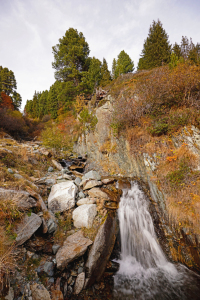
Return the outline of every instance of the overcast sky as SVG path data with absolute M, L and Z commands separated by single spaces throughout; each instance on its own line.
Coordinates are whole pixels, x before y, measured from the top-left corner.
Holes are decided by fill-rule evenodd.
M 101 60 L 105 57 L 111 70 L 113 57 L 117 57 L 121 50 L 125 50 L 134 62 L 136 68 L 142 50 L 144 41 L 147 37 L 151 21 L 160 19 L 164 28 L 169 36 L 170 43 L 180 43 L 182 35 L 192 38 L 194 43 L 200 42 L 200 0 L 83 0 L 0 0 L 0 65 L 9 68 L 14 72 L 17 82 L 17 91 L 21 94 L 23 101 L 22 108 L 25 104 L 27 99 L 32 99 L 35 90 L 42 91 L 49 88 L 54 82 L 54 70 L 52 66 L 53 59 L 52 48 L 71 26 L 72 27 L 83 33 L 89 45 L 90 51 L 90 56 L 94 56 Z

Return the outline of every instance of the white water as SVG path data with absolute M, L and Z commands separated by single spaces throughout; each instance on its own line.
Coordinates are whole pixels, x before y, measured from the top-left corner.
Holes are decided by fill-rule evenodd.
M 114 279 L 114 299 L 132 299 L 147 300 L 154 299 L 158 300 L 163 299 L 188 299 L 192 300 L 196 299 L 200 299 L 200 283 L 199 278 L 196 274 L 180 264 L 176 266 L 168 261 L 158 243 L 153 224 L 152 219 L 148 210 L 148 203 L 143 193 L 139 188 L 137 183 L 132 183 L 131 190 L 125 189 L 121 198 L 118 212 L 120 225 L 121 245 L 121 251 L 120 268 Z

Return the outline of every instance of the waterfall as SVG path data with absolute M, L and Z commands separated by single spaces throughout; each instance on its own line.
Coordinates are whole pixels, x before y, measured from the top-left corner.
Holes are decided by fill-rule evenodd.
M 200 299 L 200 277 L 180 264 L 175 265 L 169 262 L 163 252 L 157 240 L 151 216 L 148 210 L 148 203 L 143 192 L 139 188 L 138 184 L 134 182 L 129 190 L 124 188 L 118 211 L 120 225 L 121 245 L 121 258 L 118 262 L 120 263 L 120 268 L 114 278 L 114 299 L 129 299 L 150 300 L 154 299 L 158 300 L 173 299 L 171 300 L 180 299 Z

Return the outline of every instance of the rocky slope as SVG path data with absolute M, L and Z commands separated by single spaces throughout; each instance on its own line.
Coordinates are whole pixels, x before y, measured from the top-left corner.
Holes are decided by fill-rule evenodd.
M 92 170 L 84 174 L 79 172 L 84 170 L 86 159 L 81 157 L 55 160 L 52 153 L 37 143 L 18 143 L 9 136 L 5 136 L 0 142 L 1 169 L 0 206 L 0 225 L 7 239 L 1 242 L 1 255 L 0 260 L 2 285 L 1 290 L 1 299 L 25 299 L 29 300 L 46 299 L 83 299 L 85 294 L 91 300 L 94 293 L 97 299 L 108 299 L 109 295 L 113 272 L 117 270 L 117 264 L 109 260 L 114 246 L 118 230 L 116 211 L 120 197 L 120 190 L 115 188 L 115 180 L 111 178 L 103 178 L 96 172 Z M 9 260 L 14 262 L 17 268 L 8 267 Z M 40 177 L 29 176 L 37 173 Z M 5 275 L 9 275 L 11 270 L 10 278 L 6 279 Z M 34 170 L 30 170 L 34 164 Z
M 109 174 L 136 179 L 142 182 L 146 187 L 146 191 L 152 203 L 152 213 L 158 236 L 163 247 L 169 258 L 175 261 L 180 262 L 197 271 L 200 270 L 200 254 L 199 209 L 200 205 L 199 188 L 200 137 L 200 131 L 193 126 L 185 127 L 174 135 L 170 136 L 163 136 L 149 139 L 147 144 L 142 143 L 143 137 L 146 133 L 139 133 L 140 139 L 132 138 L 132 144 L 125 134 L 117 136 L 111 127 L 110 122 L 112 118 L 114 98 L 109 95 L 104 98 L 104 105 L 96 109 L 96 114 L 98 122 L 94 131 L 86 131 L 79 139 L 73 149 L 78 153 L 84 155 L 87 153 L 91 167 L 94 161 L 99 163 L 95 166 L 105 174 Z

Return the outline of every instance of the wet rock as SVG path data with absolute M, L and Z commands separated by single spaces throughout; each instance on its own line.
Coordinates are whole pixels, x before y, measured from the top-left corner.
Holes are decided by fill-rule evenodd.
M 102 182 L 101 181 L 93 180 L 89 180 L 84 186 L 83 190 L 87 190 L 97 186 L 101 186 L 102 184 Z
M 15 232 L 17 233 L 16 243 L 19 245 L 21 245 L 29 239 L 37 230 L 41 225 L 42 224 L 42 220 L 40 217 L 33 213 L 32 212 L 30 216 L 26 215 L 25 216 L 22 220 L 20 224 L 15 228 Z
M 74 288 L 74 294 L 78 295 L 80 293 L 84 286 L 85 280 L 85 273 L 83 272 L 81 273 L 77 276 Z
M 107 185 L 108 184 L 112 183 L 116 180 L 112 178 L 107 178 L 102 180 L 101 180 L 103 184 Z
M 81 182 L 81 179 L 78 177 L 76 177 L 75 181 L 74 181 L 77 186 L 79 186 Z
M 83 198 L 77 201 L 77 206 L 83 205 L 86 204 L 95 204 L 96 203 L 96 199 L 94 198 Z
M 116 238 L 116 237 L 118 230 L 116 214 L 111 215 L 110 213 L 107 218 L 103 224 L 101 225 L 95 238 L 94 244 L 93 244 L 89 253 L 87 261 L 85 266 L 87 271 L 87 278 L 86 287 L 92 285 L 95 281 L 99 282 L 106 268 L 107 263 L 112 252 Z
M 50 218 L 48 221 L 47 228 L 48 226 L 48 233 L 52 233 L 56 231 L 57 227 L 57 225 L 54 221 L 54 220 Z
M 82 180 L 89 179 L 93 179 L 98 181 L 101 180 L 101 176 L 95 171 L 91 170 L 93 171 L 89 171 L 88 173 L 84 174 L 84 177 L 83 175 Z
M 56 212 L 61 212 L 69 209 L 75 206 L 75 199 L 77 191 L 78 190 L 76 185 L 71 181 L 65 181 L 67 182 L 62 182 L 53 186 L 51 190 L 51 192 L 48 199 L 48 208 L 55 213 Z
M 82 273 L 84 269 L 82 268 L 84 267 L 79 267 L 78 270 L 78 274 Z
M 85 196 L 85 195 L 81 190 L 78 195 L 80 199 L 81 198 L 84 198 Z
M 10 199 L 11 200 L 16 204 L 19 210 L 27 210 L 33 207 L 36 207 L 37 205 L 37 201 L 27 192 L 23 191 L 7 190 L 3 188 L 0 188 L 0 199 L 1 201 Z
M 89 245 L 90 246 L 92 243 L 93 242 L 89 239 L 84 237 L 82 232 L 81 230 L 68 237 L 64 243 L 64 244 L 58 251 L 56 255 L 57 267 L 59 270 L 63 270 L 68 264 L 68 263 L 81 256 L 85 253 Z
M 45 287 L 41 284 L 38 284 L 36 283 L 30 286 L 32 294 L 32 296 L 33 300 L 51 300 L 51 298 L 49 293 Z
M 89 196 L 92 198 L 99 198 L 103 199 L 108 200 L 110 199 L 108 195 L 99 188 L 92 188 L 92 189 L 88 191 Z
M 53 167 L 49 167 L 48 170 L 48 172 L 53 172 L 54 171 Z
M 54 255 L 55 255 L 60 247 L 60 245 L 53 245 L 52 247 L 52 251 Z
M 63 293 L 65 298 L 67 295 L 67 293 L 68 285 L 66 281 L 63 288 Z
M 83 204 L 74 210 L 72 214 L 72 217 L 74 221 L 74 226 L 77 228 L 85 227 L 87 228 L 91 228 L 95 217 L 97 214 L 97 208 L 96 204 Z
M 117 272 L 119 270 L 120 264 L 116 262 L 112 261 L 109 261 L 107 264 L 106 269 L 107 271 L 112 272 Z

